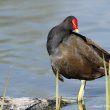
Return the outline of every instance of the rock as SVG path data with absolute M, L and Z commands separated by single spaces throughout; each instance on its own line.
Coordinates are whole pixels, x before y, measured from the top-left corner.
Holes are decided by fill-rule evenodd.
M 55 100 L 54 98 L 46 99 L 35 98 L 23 97 L 19 98 L 5 97 L 4 103 L 3 110 L 55 110 Z M 73 102 L 77 102 L 74 100 L 68 100 L 62 99 L 61 103 L 61 107 L 66 106 L 73 103 Z M 3 97 L 0 97 L 0 106 L 2 103 Z

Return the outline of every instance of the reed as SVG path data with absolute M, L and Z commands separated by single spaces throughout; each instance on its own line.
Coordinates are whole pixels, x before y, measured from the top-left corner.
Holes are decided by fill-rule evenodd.
M 1 105 L 0 108 L 0 110 L 3 110 L 4 102 L 6 96 L 6 92 L 8 87 L 9 82 L 9 78 L 7 78 L 6 81 L 4 90 L 3 97 L 2 101 L 0 105 Z
M 78 102 L 78 104 L 79 110 L 86 110 L 86 108 L 84 100 L 82 102 Z
M 103 60 L 105 73 L 106 83 L 106 110 L 110 110 L 110 60 L 109 62 L 108 75 L 107 72 L 106 61 L 105 60 L 104 53 L 103 56 Z
M 107 79 L 108 77 L 108 86 L 107 84 L 108 88 L 108 99 L 107 100 L 108 110 L 110 110 L 110 59 L 109 62 L 109 66 L 108 75 Z
M 56 77 L 56 110 L 60 110 L 61 106 L 60 108 L 61 104 L 62 97 L 59 97 L 59 78 L 58 80 L 59 72 L 57 68 Z

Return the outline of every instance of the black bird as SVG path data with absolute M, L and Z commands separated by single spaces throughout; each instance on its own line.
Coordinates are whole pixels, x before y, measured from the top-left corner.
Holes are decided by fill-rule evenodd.
M 47 42 L 47 50 L 50 57 L 51 63 L 52 68 L 55 75 L 56 75 L 58 69 L 59 79 L 59 80 L 63 81 L 63 76 L 69 79 L 78 79 L 82 81 L 78 96 L 78 101 L 79 101 L 83 100 L 85 84 L 86 84 L 86 80 L 88 81 L 96 79 L 101 77 L 105 75 L 104 71 L 103 62 L 103 55 L 104 55 L 107 67 L 108 67 L 108 63 L 110 59 L 110 54 L 103 49 L 91 40 L 84 36 L 78 33 L 78 20 L 73 16 L 68 16 L 65 20 L 58 25 L 52 28 L 49 33 L 48 35 Z

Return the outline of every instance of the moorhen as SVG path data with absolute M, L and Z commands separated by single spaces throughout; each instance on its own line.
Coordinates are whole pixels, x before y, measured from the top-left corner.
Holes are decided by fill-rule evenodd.
M 88 81 L 96 79 L 101 77 L 105 75 L 104 71 L 103 62 L 103 55 L 104 55 L 107 67 L 108 67 L 108 63 L 110 59 L 110 54 L 107 52 L 102 48 L 91 40 L 84 36 L 78 33 L 78 20 L 73 16 L 68 16 L 65 20 L 58 25 L 52 28 L 49 33 L 48 35 L 47 42 L 47 50 L 50 57 L 51 63 L 52 68 L 55 75 L 58 71 L 58 76 L 59 80 L 63 81 L 63 75 L 65 78 L 72 79 L 77 79 L 81 80 L 81 84 L 78 96 L 77 98 L 79 102 L 80 101 L 83 100 L 84 95 L 84 91 L 86 83 L 86 81 Z

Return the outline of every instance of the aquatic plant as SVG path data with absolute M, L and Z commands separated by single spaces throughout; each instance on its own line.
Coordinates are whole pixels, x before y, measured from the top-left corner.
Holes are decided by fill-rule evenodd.
M 110 60 L 109 63 L 109 67 L 107 72 L 107 70 L 105 58 L 103 53 L 103 60 L 105 73 L 106 83 L 106 110 L 110 110 Z
M 3 110 L 4 102 L 6 96 L 6 92 L 9 84 L 9 78 L 10 77 L 6 78 L 6 81 L 4 90 L 3 97 L 2 101 L 0 105 L 0 110 Z
M 57 68 L 56 77 L 56 110 L 60 110 L 61 106 L 60 108 L 61 104 L 62 97 L 59 97 L 59 78 L 58 80 L 59 73 Z

